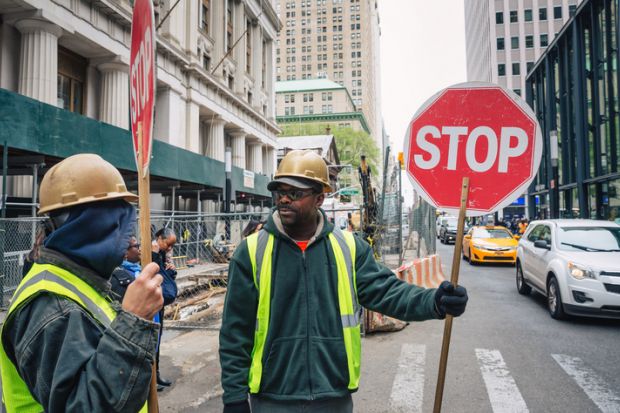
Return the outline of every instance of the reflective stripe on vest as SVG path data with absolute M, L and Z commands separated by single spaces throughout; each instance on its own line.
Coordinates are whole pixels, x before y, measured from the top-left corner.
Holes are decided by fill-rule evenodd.
M 358 388 L 360 375 L 361 355 L 361 345 L 360 322 L 362 309 L 357 300 L 357 295 L 355 269 L 355 240 L 351 233 L 336 229 L 328 236 L 336 259 L 338 282 L 338 294 L 340 313 L 343 329 L 344 345 L 346 350 L 349 375 L 348 389 L 353 390 Z M 259 294 L 255 335 L 251 366 L 249 373 L 249 383 L 250 393 L 259 393 L 262 374 L 262 359 L 269 326 L 270 300 L 272 268 L 272 256 L 275 237 L 263 229 L 247 238 L 248 248 L 253 274 L 254 282 Z
M 13 314 L 20 308 L 37 295 L 44 292 L 49 292 L 71 300 L 82 307 L 96 320 L 105 327 L 109 326 L 117 315 L 110 302 L 84 281 L 67 270 L 48 264 L 35 264 L 19 285 L 12 299 L 1 334 L 4 338 L 4 328 Z M 7 413 L 39 413 L 45 409 L 33 398 L 26 384 L 19 375 L 16 368 L 5 352 L 3 345 L 3 340 L 0 340 L 0 366 L 3 388 L 3 400 L 5 404 Z M 147 403 L 140 409 L 140 413 L 147 413 Z

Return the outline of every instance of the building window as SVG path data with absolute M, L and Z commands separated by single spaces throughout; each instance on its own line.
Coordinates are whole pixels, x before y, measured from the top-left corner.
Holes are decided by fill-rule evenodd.
M 233 44 L 233 23 L 232 0 L 228 0 L 227 3 L 227 30 L 226 28 L 227 51 L 231 51 Z
M 525 44 L 526 48 L 533 48 L 534 46 L 534 39 L 533 35 L 529 35 L 525 36 Z
M 539 11 L 539 19 L 540 21 L 544 21 L 547 20 L 547 9 L 545 8 L 540 8 Z
M 571 16 L 571 17 L 575 15 L 577 7 L 577 5 L 569 5 L 569 16 Z
M 203 54 L 203 60 L 202 58 L 203 67 L 206 71 L 210 71 L 211 59 L 208 54 Z
M 503 50 L 505 49 L 505 45 L 504 38 L 497 38 L 496 45 L 497 43 L 497 50 Z
M 520 75 L 520 63 L 512 63 L 512 75 Z
M 562 19 L 562 6 L 555 6 L 553 10 L 554 10 L 554 19 Z
M 505 64 L 498 64 L 498 76 L 505 76 Z
M 526 65 L 526 69 L 528 73 L 530 72 L 534 65 L 534 62 L 527 62 Z
M 530 22 L 533 20 L 533 16 L 532 9 L 525 9 L 524 12 L 524 21 L 526 22 Z
M 246 72 L 251 75 L 252 48 L 252 29 L 251 22 L 250 20 L 246 20 Z
M 80 56 L 70 51 L 59 46 L 58 51 L 57 97 L 57 102 L 59 107 L 72 112 L 84 114 L 84 87 L 86 75 L 87 60 Z
M 510 12 L 510 22 L 513 23 L 518 22 L 518 12 L 515 10 L 511 11 Z
M 514 36 L 512 37 L 511 38 L 511 49 L 518 49 L 519 47 L 519 38 L 518 36 Z
M 210 0 L 202 0 L 201 11 L 201 28 L 207 33 L 209 33 L 210 10 Z
M 504 19 L 503 12 L 496 12 L 496 24 L 502 24 L 504 23 Z
M 265 40 L 263 40 L 262 45 L 262 51 L 261 58 L 262 64 L 261 69 L 262 67 L 261 75 L 262 73 L 261 82 L 261 87 L 264 89 L 266 85 L 267 73 L 267 49 L 266 45 L 267 45 Z
M 541 34 L 540 37 L 540 45 L 541 47 L 545 47 L 548 46 L 548 35 L 546 34 Z
M 514 93 L 515 93 L 520 96 L 521 96 L 521 89 L 514 89 Z

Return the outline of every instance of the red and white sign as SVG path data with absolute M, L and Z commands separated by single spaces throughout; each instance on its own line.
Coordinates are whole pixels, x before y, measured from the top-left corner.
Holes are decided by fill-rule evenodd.
M 138 139 L 138 126 L 141 122 L 142 136 L 142 142 L 144 155 L 142 165 L 143 171 L 147 171 L 151 155 L 154 106 L 155 96 L 155 33 L 153 4 L 151 0 L 136 0 L 133 12 L 131 35 L 130 68 L 130 94 L 131 122 L 134 150 L 136 157 L 136 166 L 140 168 L 138 157 L 139 144 Z
M 542 139 L 541 130 L 534 113 L 525 102 L 514 93 L 494 84 L 479 82 L 471 82 L 448 87 L 427 100 L 411 121 L 405 137 L 405 166 L 409 177 L 416 191 L 435 207 L 458 215 L 463 177 L 469 177 L 469 194 L 467 206 L 467 215 L 472 216 L 490 213 L 509 204 L 525 192 L 538 171 L 542 153 Z

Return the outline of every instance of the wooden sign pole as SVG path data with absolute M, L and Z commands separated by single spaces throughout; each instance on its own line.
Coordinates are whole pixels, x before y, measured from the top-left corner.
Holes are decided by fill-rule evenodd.
M 458 280 L 460 265 L 460 255 L 461 253 L 465 219 L 469 188 L 469 177 L 463 177 L 462 184 L 461 201 L 458 222 L 457 232 L 453 257 L 451 277 L 450 282 L 456 287 L 458 284 Z M 440 413 L 441 409 L 447 362 L 451 335 L 453 316 L 447 315 L 445 320 L 444 333 L 441 352 L 437 385 L 435 395 L 434 406 L 433 413 Z
M 143 131 L 143 126 L 140 120 L 137 125 L 138 147 L 138 182 L 139 204 L 139 215 L 141 262 L 142 269 L 151 262 L 151 240 L 150 217 L 150 207 L 149 203 L 150 197 L 150 174 L 148 170 L 143 167 L 143 141 L 142 137 Z M 148 413 L 159 413 L 157 390 L 156 365 L 155 359 L 152 366 L 152 376 L 148 400 Z

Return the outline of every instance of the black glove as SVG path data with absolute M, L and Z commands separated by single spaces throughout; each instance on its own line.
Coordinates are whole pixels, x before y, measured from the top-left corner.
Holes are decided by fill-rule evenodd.
M 232 403 L 233 404 L 225 404 L 224 407 L 223 413 L 249 413 L 251 412 L 249 403 L 246 399 L 244 401 Z
M 441 318 L 443 318 L 448 314 L 457 317 L 461 315 L 465 310 L 468 299 L 467 290 L 461 286 L 456 287 L 448 281 L 443 281 L 436 291 L 435 296 L 435 304 L 437 311 Z

